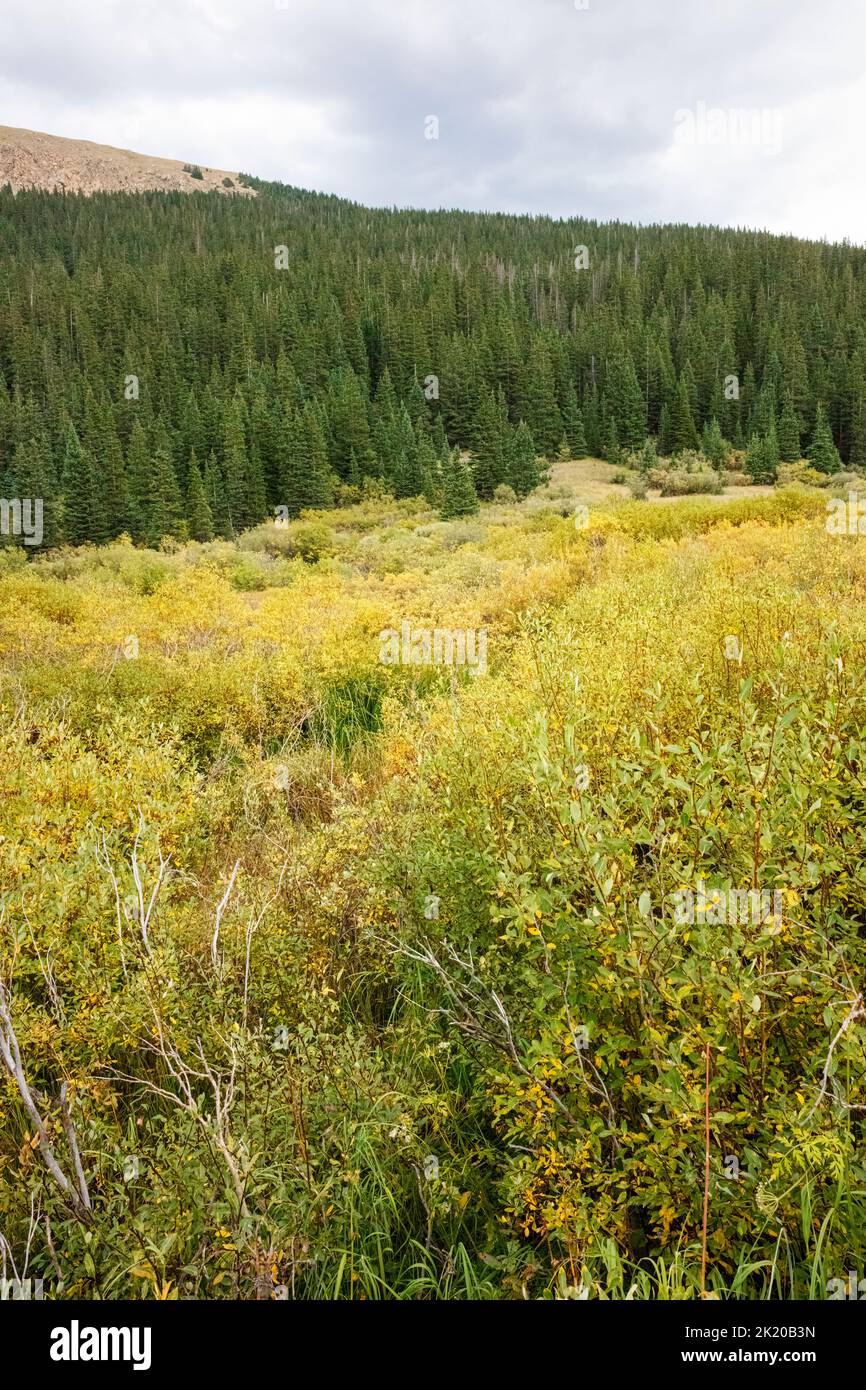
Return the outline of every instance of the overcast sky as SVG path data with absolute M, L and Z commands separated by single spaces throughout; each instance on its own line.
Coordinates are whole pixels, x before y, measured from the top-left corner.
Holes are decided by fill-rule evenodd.
M 854 0 L 587 0 L 493 0 L 38 0 L 0 0 L 0 122 L 256 174 L 378 205 L 446 206 L 651 221 L 711 222 L 865 242 L 866 3 Z

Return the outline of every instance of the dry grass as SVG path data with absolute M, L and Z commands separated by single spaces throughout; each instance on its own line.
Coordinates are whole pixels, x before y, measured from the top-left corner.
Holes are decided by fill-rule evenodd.
M 615 483 L 611 480 L 623 470 L 601 459 L 588 457 L 578 460 L 558 461 L 551 466 L 549 484 L 532 495 L 537 499 L 571 501 L 588 505 L 596 505 L 618 499 L 627 499 L 631 496 L 627 485 Z M 709 501 L 722 502 L 744 497 L 768 496 L 775 490 L 769 485 L 730 486 L 720 494 L 706 494 Z M 678 499 L 672 497 L 662 498 L 657 491 L 650 491 L 647 501 L 666 505 Z

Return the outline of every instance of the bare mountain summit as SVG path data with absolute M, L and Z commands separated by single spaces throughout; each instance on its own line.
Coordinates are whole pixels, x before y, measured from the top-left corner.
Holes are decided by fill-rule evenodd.
M 75 140 L 23 129 L 0 126 L 0 187 L 10 184 L 14 192 L 30 187 L 88 194 L 96 192 L 137 192 L 152 190 L 189 192 L 207 190 L 253 196 L 252 190 L 241 188 L 238 172 L 212 169 L 181 161 L 146 155 L 84 140 Z

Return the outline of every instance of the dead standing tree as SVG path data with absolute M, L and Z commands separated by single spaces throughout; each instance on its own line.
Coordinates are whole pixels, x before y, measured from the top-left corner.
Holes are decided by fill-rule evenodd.
M 28 1080 L 12 1016 L 10 993 L 0 979 L 0 1060 L 15 1083 L 25 1110 L 35 1130 L 39 1148 L 45 1167 L 77 1219 L 87 1223 L 91 1217 L 91 1202 L 68 1098 L 67 1082 L 62 1083 L 57 1100 L 51 1104 Z M 66 1172 L 60 1161 L 52 1134 L 52 1112 L 58 1112 L 69 1153 Z

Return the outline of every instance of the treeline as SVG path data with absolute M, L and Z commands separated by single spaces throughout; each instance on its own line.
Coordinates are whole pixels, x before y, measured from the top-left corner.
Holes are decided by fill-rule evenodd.
M 506 483 L 522 496 L 538 482 L 536 456 L 638 449 L 650 435 L 664 454 L 695 447 L 707 431 L 751 452 L 755 474 L 772 475 L 776 459 L 795 458 L 818 436 L 824 467 L 866 464 L 866 251 L 719 228 L 651 227 L 469 213 L 371 210 L 341 200 L 247 178 L 259 196 L 241 200 L 204 194 L 70 195 L 0 190 L 0 488 L 4 497 L 43 497 L 45 543 L 106 541 L 123 532 L 150 544 L 169 534 L 202 539 L 235 533 L 285 506 L 289 514 L 350 499 L 368 477 L 400 496 L 423 495 L 455 516 Z

